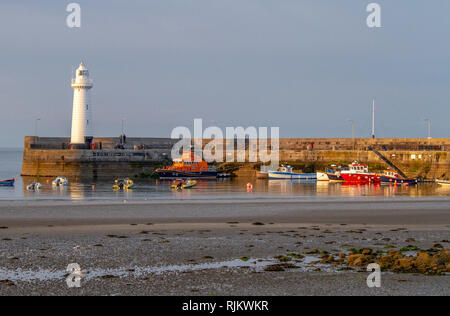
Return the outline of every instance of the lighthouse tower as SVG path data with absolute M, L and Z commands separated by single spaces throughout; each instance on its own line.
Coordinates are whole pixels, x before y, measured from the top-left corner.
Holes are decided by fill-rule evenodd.
M 76 72 L 76 76 L 72 79 L 71 86 L 74 90 L 72 123 L 71 138 L 71 143 L 73 147 L 83 147 L 91 143 L 93 139 L 92 120 L 92 110 L 90 94 L 90 90 L 93 86 L 93 80 L 89 78 L 89 73 L 83 62 L 82 62 Z

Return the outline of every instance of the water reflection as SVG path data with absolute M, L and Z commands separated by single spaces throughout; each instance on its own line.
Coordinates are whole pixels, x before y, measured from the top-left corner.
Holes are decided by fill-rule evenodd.
M 54 179 L 25 177 L 19 178 L 14 188 L 0 188 L 0 199 L 6 200 L 35 199 L 59 199 L 79 201 L 84 200 L 147 200 L 151 199 L 160 200 L 203 199 L 232 199 L 261 198 L 305 198 L 320 199 L 328 197 L 383 197 L 387 198 L 396 197 L 422 197 L 439 196 L 446 197 L 450 196 L 450 187 L 442 187 L 435 184 L 421 184 L 417 186 L 378 185 L 370 184 L 365 185 L 294 180 L 237 179 L 227 180 L 199 180 L 197 185 L 193 189 L 177 190 L 171 188 L 171 181 L 147 180 L 134 179 L 136 186 L 132 190 L 116 191 L 112 189 L 113 181 L 86 181 L 70 179 L 68 187 L 53 187 L 51 181 Z M 35 181 L 39 182 L 44 186 L 38 191 L 27 191 L 27 185 Z M 251 190 L 246 190 L 249 182 L 254 186 Z

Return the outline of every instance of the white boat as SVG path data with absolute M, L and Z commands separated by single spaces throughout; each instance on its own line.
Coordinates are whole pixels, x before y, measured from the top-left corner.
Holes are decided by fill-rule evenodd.
M 27 186 L 27 190 L 30 191 L 36 191 L 41 189 L 42 187 L 42 185 L 38 182 L 33 182 Z
M 450 186 L 450 180 L 436 180 L 436 181 L 439 185 L 446 186 Z
M 279 170 L 273 171 L 275 170 L 268 171 L 268 178 L 271 179 L 292 179 L 311 180 L 317 180 L 317 174 L 315 173 L 294 173 L 293 171 L 293 167 L 289 166 L 286 166 L 282 165 L 282 166 L 277 169 Z
M 317 181 L 330 181 L 330 180 L 327 173 L 317 172 Z
M 60 176 L 56 178 L 52 183 L 53 186 L 64 186 L 68 185 L 68 181 L 66 177 L 64 177 Z

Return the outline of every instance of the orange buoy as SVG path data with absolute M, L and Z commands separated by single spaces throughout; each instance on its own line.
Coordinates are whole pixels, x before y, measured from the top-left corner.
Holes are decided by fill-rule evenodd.
M 78 178 L 75 178 L 76 182 L 78 182 Z
M 93 186 L 91 187 L 94 192 L 95 189 L 95 185 L 91 185 Z
M 251 183 L 247 183 L 247 189 L 250 190 L 254 187 L 253 186 Z

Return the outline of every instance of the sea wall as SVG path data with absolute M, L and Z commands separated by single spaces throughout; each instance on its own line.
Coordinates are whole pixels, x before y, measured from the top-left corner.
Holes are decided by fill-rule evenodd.
M 69 149 L 69 138 L 47 138 L 25 137 L 22 172 L 22 176 L 47 176 L 52 177 L 60 175 L 71 177 L 93 177 L 148 176 L 157 168 L 170 163 L 171 159 L 171 150 L 177 140 L 165 138 L 128 138 L 125 145 L 117 146 L 120 142 L 119 138 L 95 138 L 96 150 Z M 369 164 L 374 171 L 388 167 L 370 148 L 375 148 L 400 168 L 409 176 L 428 178 L 438 178 L 450 175 L 450 139 L 312 139 L 290 138 L 280 140 L 280 162 L 288 163 L 294 166 L 296 170 L 309 171 L 323 170 L 332 164 L 345 165 L 356 160 Z M 256 170 L 259 164 L 251 163 L 230 164 L 225 163 L 220 166 L 227 167 L 231 170 L 244 169 L 236 174 L 248 176 L 252 174 L 252 170 Z M 247 158 L 250 145 L 248 140 L 235 147 L 246 151 Z M 230 144 L 238 141 L 226 141 Z M 210 140 L 204 140 L 205 145 Z

